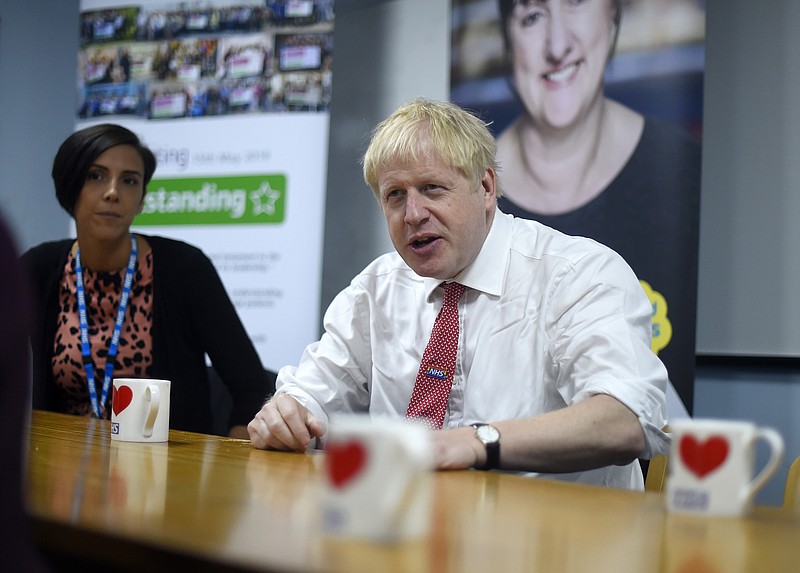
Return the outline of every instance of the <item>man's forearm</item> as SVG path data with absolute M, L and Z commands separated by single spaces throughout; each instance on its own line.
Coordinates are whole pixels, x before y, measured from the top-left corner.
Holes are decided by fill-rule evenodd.
M 493 423 L 501 431 L 501 467 L 505 469 L 551 473 L 582 471 L 610 465 L 624 465 L 636 459 L 645 448 L 645 438 L 640 424 L 635 414 L 619 401 L 609 395 L 595 395 L 576 405 L 532 418 Z

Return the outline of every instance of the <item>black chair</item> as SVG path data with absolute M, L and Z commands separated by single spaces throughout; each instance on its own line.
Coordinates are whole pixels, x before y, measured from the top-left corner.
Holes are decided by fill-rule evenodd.
M 213 423 L 212 432 L 217 435 L 226 436 L 229 430 L 228 426 L 233 404 L 231 395 L 227 387 L 222 381 L 213 366 L 209 366 L 210 394 Z M 269 388 L 274 391 L 277 373 L 271 370 L 265 369 L 269 380 Z M 254 405 L 253 415 L 255 415 L 259 405 Z

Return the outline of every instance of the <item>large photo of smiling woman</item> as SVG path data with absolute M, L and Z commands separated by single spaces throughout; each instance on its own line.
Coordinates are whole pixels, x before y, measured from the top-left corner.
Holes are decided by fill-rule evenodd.
M 619 252 L 634 269 L 653 304 L 653 349 L 667 366 L 678 400 L 670 412 L 692 411 L 695 352 L 695 328 L 700 182 L 700 166 L 705 15 L 701 0 L 452 0 L 452 28 L 451 101 L 481 113 L 497 135 L 501 197 L 498 204 L 504 212 L 539 221 L 569 234 L 592 237 Z

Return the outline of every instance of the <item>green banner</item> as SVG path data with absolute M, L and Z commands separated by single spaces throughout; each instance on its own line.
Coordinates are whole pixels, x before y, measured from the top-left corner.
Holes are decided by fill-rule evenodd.
M 281 174 L 226 177 L 200 177 L 173 179 L 153 179 L 148 186 L 142 213 L 136 217 L 134 224 L 143 226 L 239 224 L 273 224 L 283 222 L 285 210 L 286 176 Z

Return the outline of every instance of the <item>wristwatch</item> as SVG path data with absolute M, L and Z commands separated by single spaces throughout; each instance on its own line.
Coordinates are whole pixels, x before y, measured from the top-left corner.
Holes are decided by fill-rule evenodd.
M 475 437 L 482 442 L 486 449 L 487 456 L 485 464 L 477 469 L 488 470 L 498 468 L 500 463 L 500 432 L 494 426 L 483 423 L 476 423 L 472 425 L 475 430 Z

